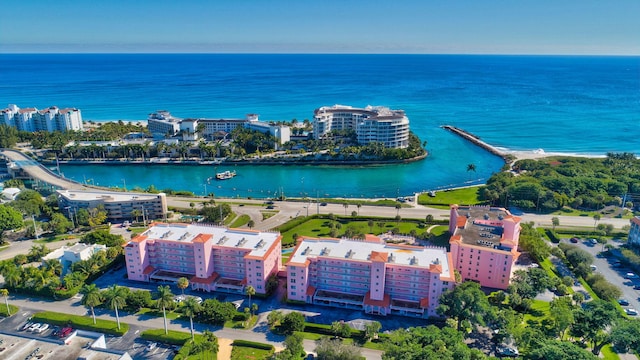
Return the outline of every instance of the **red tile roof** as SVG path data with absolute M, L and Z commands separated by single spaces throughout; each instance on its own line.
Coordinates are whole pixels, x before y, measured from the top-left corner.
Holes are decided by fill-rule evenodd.
M 192 283 L 209 284 L 213 283 L 218 277 L 219 279 L 219 274 L 215 272 L 213 274 L 207 278 L 202 278 L 195 276 L 193 276 L 190 280 Z
M 152 266 L 150 265 L 146 267 L 143 272 L 143 275 L 147 275 L 153 272 L 154 270 L 155 272 L 155 268 Z
M 382 252 L 372 251 L 371 253 L 370 260 L 373 262 L 387 262 L 388 258 L 388 253 L 386 252 Z
M 370 296 L 370 292 L 367 292 L 364 299 L 364 304 L 373 306 L 384 307 L 389 307 L 391 302 L 391 299 L 389 294 L 384 294 L 383 300 L 372 300 Z
M 307 287 L 306 294 L 308 296 L 313 296 L 316 290 L 316 288 L 310 285 Z

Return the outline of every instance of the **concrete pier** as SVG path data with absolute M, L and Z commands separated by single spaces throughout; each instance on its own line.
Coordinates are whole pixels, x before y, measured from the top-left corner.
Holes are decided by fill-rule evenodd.
M 462 129 L 449 125 L 444 125 L 441 127 L 457 135 L 491 153 L 502 158 L 507 164 L 512 162 L 513 156 L 483 141 L 477 136 Z

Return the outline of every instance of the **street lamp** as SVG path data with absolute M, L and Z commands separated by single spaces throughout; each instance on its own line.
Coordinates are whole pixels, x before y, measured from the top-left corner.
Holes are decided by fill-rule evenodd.
M 124 187 L 123 186 L 124 191 L 127 191 L 126 185 L 126 181 L 125 178 L 120 179 L 123 181 L 123 185 Z

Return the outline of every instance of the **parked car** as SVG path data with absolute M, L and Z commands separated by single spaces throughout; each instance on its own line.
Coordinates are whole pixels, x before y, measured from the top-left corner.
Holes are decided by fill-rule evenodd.
M 34 330 L 34 333 L 42 333 L 49 329 L 49 324 L 45 323 L 38 328 Z
M 496 354 L 499 356 L 514 357 L 518 357 L 519 353 L 517 349 L 511 347 L 503 346 L 499 346 L 496 350 Z
M 597 266 L 595 265 L 590 265 L 590 270 L 593 271 L 597 271 Z
M 327 203 L 326 202 L 322 202 L 321 204 L 320 202 L 320 206 L 327 206 Z
M 29 332 L 33 332 L 41 326 L 43 325 L 40 323 L 35 323 L 29 327 L 28 330 Z
M 590 244 L 595 245 L 599 242 L 594 238 L 590 238 L 592 239 L 589 239 Z
M 638 313 L 635 309 L 631 308 L 626 308 L 628 309 L 625 309 L 626 314 L 631 316 L 635 316 L 639 314 Z
M 146 349 L 147 351 L 151 351 L 157 347 L 157 343 L 155 342 L 150 342 L 149 344 L 148 342 Z
M 629 272 L 625 274 L 625 278 L 630 279 L 634 279 L 638 277 L 635 273 Z
M 633 289 L 636 290 L 640 290 L 640 284 L 635 284 L 637 285 L 634 285 Z
M 24 331 L 25 331 L 31 327 L 33 324 L 34 326 L 34 322 L 30 321 L 27 321 L 26 323 L 19 328 L 19 330 Z
M 570 240 L 571 243 L 578 243 L 580 239 L 576 237 L 572 237 Z
M 58 334 L 58 337 L 63 338 L 69 335 L 73 332 L 73 328 L 71 327 L 65 327 L 61 329 Z
M 619 298 L 618 303 L 623 306 L 627 306 L 629 305 L 629 301 L 625 299 L 620 299 Z

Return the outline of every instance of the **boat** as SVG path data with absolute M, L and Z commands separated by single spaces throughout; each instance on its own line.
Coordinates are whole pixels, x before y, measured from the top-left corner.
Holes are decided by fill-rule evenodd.
M 225 180 L 230 179 L 236 176 L 236 172 L 234 171 L 223 171 L 225 172 L 217 173 L 216 176 L 216 180 Z

